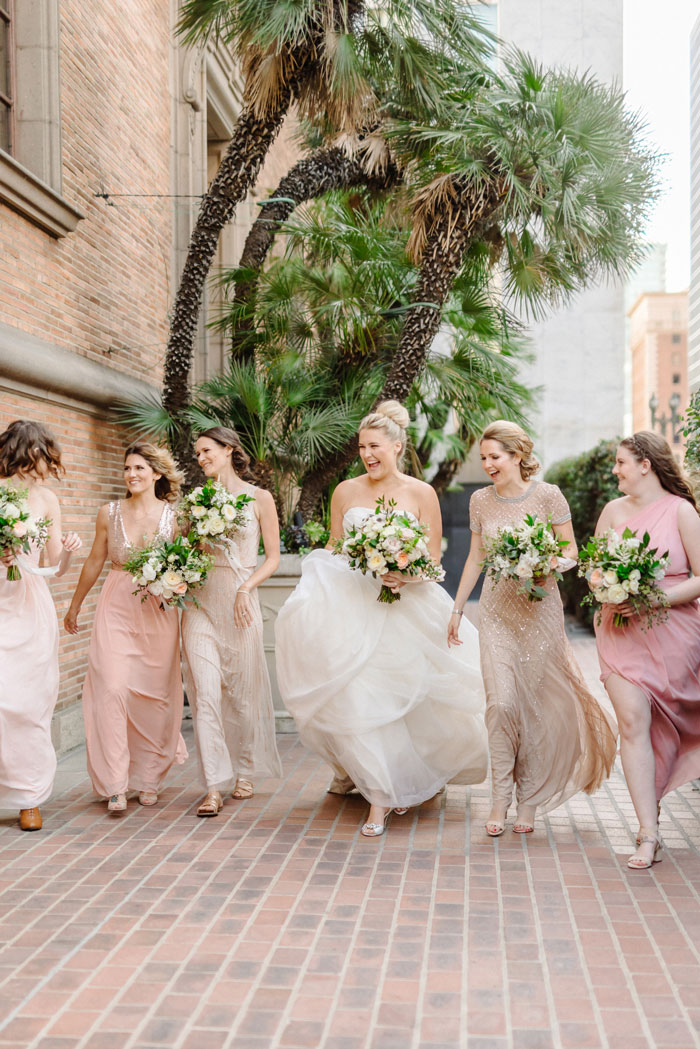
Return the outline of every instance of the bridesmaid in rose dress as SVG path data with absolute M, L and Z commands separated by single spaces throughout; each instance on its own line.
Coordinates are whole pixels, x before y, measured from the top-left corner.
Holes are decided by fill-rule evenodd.
M 132 444 L 125 452 L 124 477 L 127 490 L 126 500 L 116 500 L 99 508 L 95 539 L 63 623 L 70 634 L 79 632 L 78 617 L 83 601 L 97 580 L 108 557 L 112 566 L 100 593 L 88 653 L 88 668 L 83 690 L 83 712 L 86 736 L 88 769 L 95 792 L 108 800 L 108 812 L 117 814 L 127 809 L 126 790 L 138 791 L 141 805 L 155 806 L 163 780 L 173 763 L 183 763 L 188 755 L 180 732 L 183 704 L 180 664 L 178 611 L 149 594 L 145 601 L 134 595 L 132 577 L 122 569 L 132 549 L 172 540 L 178 529 L 173 505 L 177 499 L 182 478 L 169 452 L 146 442 Z
M 596 534 L 629 528 L 641 536 L 648 531 L 652 547 L 670 554 L 670 567 L 661 583 L 670 605 L 667 619 L 648 630 L 629 604 L 604 607 L 601 621 L 596 630 L 601 676 L 616 711 L 620 728 L 622 765 L 640 826 L 637 850 L 627 862 L 632 869 L 648 869 L 657 857 L 659 846 L 658 817 L 660 799 L 668 792 L 700 775 L 700 605 L 700 518 L 693 494 L 682 474 L 667 442 L 657 434 L 644 430 L 620 442 L 613 471 L 623 496 L 608 503 L 597 522 Z M 615 627 L 612 619 L 616 611 L 630 618 L 624 627 Z
M 40 807 L 51 794 L 56 766 L 56 757 L 51 740 L 51 719 L 58 694 L 58 626 L 55 608 L 46 581 L 39 573 L 39 551 L 35 549 L 28 555 L 5 553 L 0 559 L 7 568 L 17 560 L 21 575 L 20 580 L 8 581 L 4 570 L 0 567 L 0 808 L 19 809 L 21 830 L 38 831 L 42 825 Z M 17 420 L 0 435 L 0 484 L 27 490 L 31 513 L 38 518 L 49 518 L 51 522 L 44 558 L 48 566 L 58 566 L 52 575 L 61 576 L 67 570 L 72 554 L 82 546 L 79 538 L 73 531 L 62 536 L 60 503 L 45 482 L 51 477 L 59 479 L 63 472 L 60 449 L 50 432 L 43 425 L 27 420 Z

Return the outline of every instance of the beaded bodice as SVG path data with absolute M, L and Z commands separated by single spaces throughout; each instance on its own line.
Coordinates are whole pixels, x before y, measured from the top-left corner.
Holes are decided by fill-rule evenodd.
M 121 500 L 115 500 L 109 503 L 108 514 L 108 556 L 114 568 L 121 569 L 129 557 L 133 548 L 125 531 L 121 508 Z M 169 504 L 164 502 L 160 521 L 152 542 L 170 541 L 175 537 L 177 523 L 174 508 Z M 143 539 L 137 545 L 142 546 L 146 545 Z

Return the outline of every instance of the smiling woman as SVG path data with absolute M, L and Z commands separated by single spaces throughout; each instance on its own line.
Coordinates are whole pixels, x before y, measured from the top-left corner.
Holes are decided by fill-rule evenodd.
M 97 580 L 108 557 L 112 565 L 99 597 L 88 655 L 88 668 L 83 690 L 83 710 L 86 738 L 88 769 L 95 792 L 107 800 L 109 813 L 125 812 L 127 790 L 138 790 L 141 805 L 155 805 L 163 779 L 174 762 L 182 763 L 188 755 L 180 732 L 183 704 L 179 651 L 178 613 L 149 593 L 143 601 L 133 594 L 134 586 L 131 576 L 122 569 L 132 552 L 160 540 L 172 541 L 178 529 L 173 504 L 177 500 L 182 476 L 169 452 L 144 442 L 128 447 L 123 463 L 127 497 L 102 506 L 98 512 L 94 544 L 84 565 L 63 625 L 71 635 L 79 631 L 78 616 L 85 598 Z

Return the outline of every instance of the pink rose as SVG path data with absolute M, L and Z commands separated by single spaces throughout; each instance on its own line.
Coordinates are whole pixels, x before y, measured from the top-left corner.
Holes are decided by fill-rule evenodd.
M 603 571 L 599 568 L 595 568 L 591 573 L 589 580 L 592 587 L 596 589 L 600 588 L 603 584 L 604 581 L 603 576 Z
M 179 596 L 183 595 L 188 591 L 188 587 L 187 583 L 183 581 L 177 585 L 173 589 L 173 593 Z
M 398 569 L 402 570 L 408 566 L 410 558 L 407 552 L 403 551 L 397 555 L 396 561 Z
M 17 520 L 13 526 L 13 533 L 16 537 L 20 538 L 24 537 L 27 533 L 27 525 L 25 521 Z

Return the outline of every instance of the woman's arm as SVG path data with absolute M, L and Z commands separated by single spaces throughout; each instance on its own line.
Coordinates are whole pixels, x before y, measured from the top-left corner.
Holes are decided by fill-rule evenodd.
M 571 519 L 561 524 L 553 524 L 552 528 L 555 535 L 558 539 L 566 540 L 568 545 L 562 548 L 560 556 L 576 560 L 578 556 L 578 549 L 573 528 L 573 524 Z
M 50 519 L 51 523 L 49 527 L 47 543 L 45 549 L 45 559 L 50 566 L 58 565 L 56 577 L 64 575 L 70 565 L 72 554 L 81 548 L 82 541 L 75 531 L 62 534 L 62 522 L 60 504 L 54 492 L 47 488 L 41 487 L 40 494 L 43 505 L 41 515 Z
M 677 522 L 681 540 L 687 556 L 692 573 L 692 577 L 665 591 L 671 606 L 680 605 L 694 600 L 700 596 L 700 517 L 690 504 L 685 500 L 679 505 Z
M 79 629 L 78 617 L 83 601 L 99 577 L 107 557 L 108 549 L 108 506 L 104 505 L 100 509 L 97 516 L 95 537 L 92 548 L 84 564 L 69 608 L 64 618 L 64 627 L 68 633 L 77 634 Z
M 265 560 L 237 591 L 233 612 L 234 626 L 243 628 L 250 620 L 250 592 L 278 569 L 280 561 L 280 537 L 277 513 L 272 495 L 266 490 L 258 489 L 255 496 L 257 513 L 265 552 Z
M 476 583 L 481 572 L 481 563 L 484 558 L 485 554 L 480 533 L 472 532 L 470 550 L 461 577 L 454 603 L 454 609 L 449 620 L 447 637 L 448 645 L 458 645 L 462 643 L 459 637 L 459 626 L 463 609 Z
M 343 508 L 345 504 L 345 494 L 347 482 L 341 482 L 334 490 L 331 500 L 330 517 L 330 533 L 328 542 L 326 546 L 327 549 L 333 549 L 336 541 L 343 537 Z
M 432 486 L 425 484 L 421 490 L 419 504 L 419 519 L 427 528 L 427 544 L 430 557 L 437 563 L 441 563 L 442 549 L 442 521 L 438 497 Z M 390 572 L 382 577 L 382 582 L 390 589 L 395 592 L 406 584 L 417 584 L 425 581 L 420 577 L 412 575 L 408 572 Z

